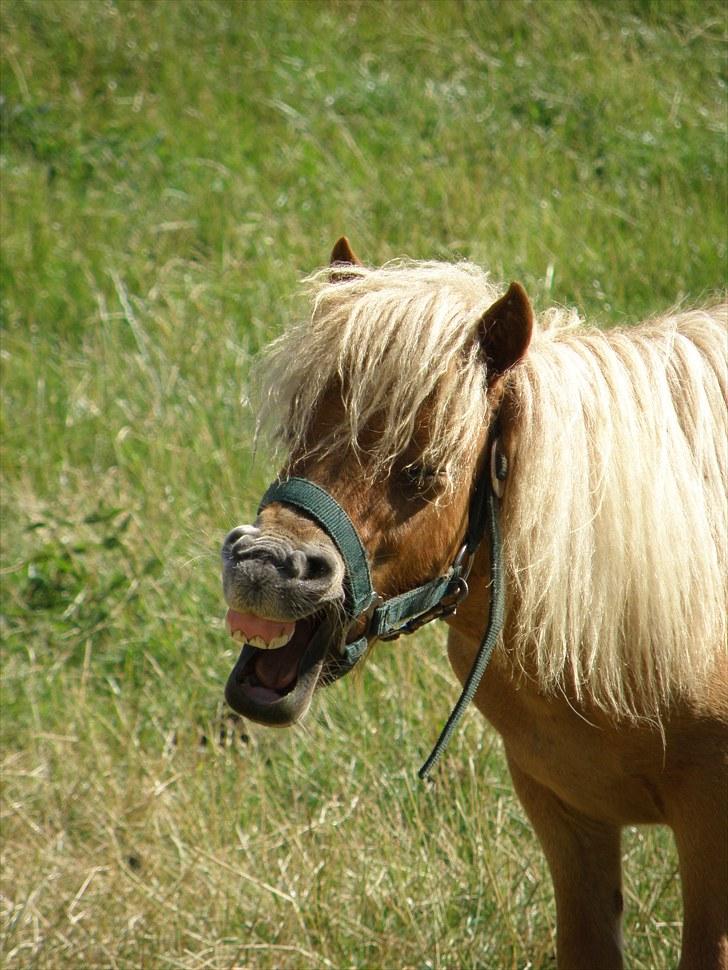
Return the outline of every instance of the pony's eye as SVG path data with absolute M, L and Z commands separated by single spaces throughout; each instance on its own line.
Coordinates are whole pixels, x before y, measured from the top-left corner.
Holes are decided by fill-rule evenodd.
M 409 484 L 414 486 L 420 491 L 425 491 L 436 486 L 439 480 L 440 476 L 439 470 L 424 463 L 414 462 L 403 467 L 403 475 L 405 479 Z

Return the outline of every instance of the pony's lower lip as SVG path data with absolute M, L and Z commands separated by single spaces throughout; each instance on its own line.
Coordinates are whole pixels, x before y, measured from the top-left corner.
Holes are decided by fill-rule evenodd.
M 291 642 L 278 650 L 290 652 L 297 648 L 300 652 L 295 674 L 290 680 L 286 674 L 279 683 L 265 683 L 268 672 L 263 665 L 275 661 L 276 650 L 262 650 L 249 644 L 245 645 L 228 679 L 225 691 L 226 701 L 236 712 L 252 720 L 269 725 L 287 726 L 296 722 L 307 710 L 321 674 L 327 653 L 335 638 L 334 617 L 325 615 L 322 619 L 298 621 L 297 630 Z
M 277 702 L 283 696 L 275 690 L 261 685 L 244 685 L 244 690 L 249 698 L 256 703 L 268 705 Z

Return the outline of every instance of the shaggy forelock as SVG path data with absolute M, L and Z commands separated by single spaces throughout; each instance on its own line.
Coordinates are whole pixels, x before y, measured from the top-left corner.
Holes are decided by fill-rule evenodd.
M 380 431 L 374 440 L 368 439 L 364 465 L 372 476 L 387 475 L 395 458 L 403 453 L 412 439 L 423 406 L 427 406 L 430 434 L 421 460 L 441 475 L 448 489 L 454 488 L 470 465 L 487 416 L 486 369 L 474 334 L 480 317 L 501 292 L 481 269 L 471 264 L 397 261 L 378 269 L 346 267 L 346 278 L 337 280 L 327 268 L 305 280 L 312 307 L 310 319 L 292 328 L 271 345 L 266 363 L 265 410 L 275 432 L 284 437 L 292 454 L 307 450 L 330 451 L 344 446 L 360 452 L 365 431 L 375 422 Z M 333 385 L 342 389 L 346 422 L 314 444 L 308 434 L 310 423 L 324 392 Z

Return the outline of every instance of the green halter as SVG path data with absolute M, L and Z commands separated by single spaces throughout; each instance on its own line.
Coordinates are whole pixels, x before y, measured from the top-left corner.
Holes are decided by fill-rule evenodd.
M 452 615 L 468 593 L 467 579 L 478 547 L 487 528 L 491 544 L 491 569 L 493 585 L 488 623 L 475 661 L 461 694 L 432 752 L 418 774 L 423 779 L 439 760 L 450 737 L 477 689 L 503 625 L 504 609 L 501 538 L 499 524 L 499 504 L 508 470 L 505 455 L 500 451 L 498 437 L 491 436 L 489 459 L 475 486 L 470 502 L 468 524 L 464 542 L 454 562 L 445 574 L 427 583 L 385 601 L 373 589 L 366 552 L 357 531 L 346 512 L 326 490 L 307 479 L 294 477 L 271 483 L 260 502 L 259 511 L 274 502 L 282 502 L 304 511 L 329 535 L 342 557 L 345 568 L 344 611 L 350 624 L 362 617 L 367 617 L 365 633 L 352 643 L 343 645 L 340 657 L 331 657 L 333 679 L 341 677 L 351 669 L 364 653 L 370 639 L 392 640 L 413 632 L 432 620 Z

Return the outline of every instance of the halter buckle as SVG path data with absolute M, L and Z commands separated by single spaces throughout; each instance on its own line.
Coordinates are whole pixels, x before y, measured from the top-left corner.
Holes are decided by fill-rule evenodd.
M 455 578 L 455 589 L 434 606 L 416 617 L 408 621 L 400 628 L 387 634 L 379 634 L 378 639 L 385 642 L 390 642 L 398 639 L 403 635 L 410 635 L 433 620 L 445 618 L 456 614 L 458 606 L 468 596 L 469 588 L 465 576 L 461 575 Z

